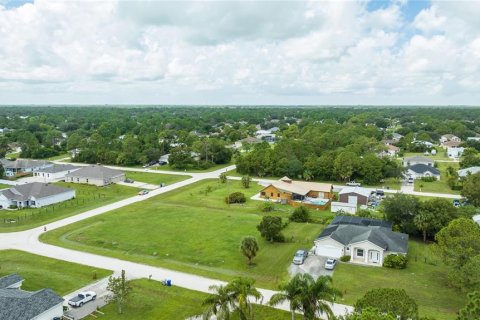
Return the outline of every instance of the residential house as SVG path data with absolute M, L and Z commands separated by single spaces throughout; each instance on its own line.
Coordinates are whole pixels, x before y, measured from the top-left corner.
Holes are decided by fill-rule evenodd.
M 452 134 L 445 134 L 440 137 L 440 143 L 442 144 L 446 142 L 451 141 L 461 142 L 461 139 L 458 137 Z
M 429 177 L 434 177 L 438 180 L 440 180 L 440 171 L 432 166 L 427 165 L 419 163 L 407 167 L 406 172 L 406 176 L 415 179 L 419 179 Z
M 404 136 L 398 133 L 394 133 L 393 132 L 392 137 L 391 141 L 392 139 L 395 143 L 400 141 L 400 139 L 404 137 Z
M 12 160 L 4 159 L 0 159 L 0 162 L 4 168 L 6 177 L 13 177 L 18 174 L 34 172 L 35 171 L 53 166 L 53 163 L 43 160 L 20 159 Z
M 0 277 L 0 319 L 11 320 L 45 320 L 60 319 L 63 315 L 63 305 L 64 299 L 55 293 L 50 289 L 43 289 L 31 292 L 22 290 L 21 287 L 24 280 L 16 274 Z
M 333 184 L 298 181 L 294 181 L 287 177 L 284 177 L 279 180 L 270 183 L 260 191 L 260 197 L 263 198 L 278 201 L 283 203 L 287 203 L 293 206 L 305 205 L 310 207 L 323 208 L 327 207 L 333 195 Z
M 269 142 L 274 142 L 276 137 L 275 133 L 274 133 L 270 130 L 257 130 L 255 134 L 256 138 Z
M 160 156 L 158 163 L 161 165 L 164 165 L 169 164 L 169 158 L 170 154 L 167 154 Z
M 454 141 L 446 141 L 448 142 L 442 143 L 443 150 L 444 149 L 459 147 L 461 143 L 462 142 Z
M 34 172 L 34 176 L 37 177 L 43 178 L 45 182 L 49 182 L 53 181 L 64 180 L 66 175 L 69 173 L 80 169 L 81 167 L 76 166 L 69 164 L 54 164 L 53 166 L 42 169 L 39 170 Z
M 120 182 L 125 180 L 125 173 L 119 170 L 113 169 L 98 165 L 93 165 L 89 166 L 83 167 L 81 169 L 73 171 L 73 172 L 66 174 L 65 179 L 66 182 L 87 184 L 99 186 L 105 186 L 114 183 Z
M 460 178 L 462 178 L 466 177 L 470 174 L 475 174 L 479 172 L 480 172 L 480 167 L 478 166 L 473 166 L 475 167 L 471 167 L 458 170 L 457 173 Z
M 422 145 L 428 148 L 433 148 L 434 144 L 432 142 L 428 141 L 418 140 L 412 141 L 413 144 L 418 145 Z
M 248 137 L 243 139 L 242 139 L 235 142 L 232 146 L 233 149 L 240 149 L 246 144 L 257 144 L 263 142 L 263 140 L 256 137 Z
M 345 203 L 349 203 L 357 205 L 367 205 L 371 194 L 373 190 L 361 187 L 355 186 L 357 187 L 350 187 L 346 186 L 348 187 L 343 187 L 339 192 L 339 202 Z
M 460 147 L 448 147 L 447 150 L 447 155 L 449 158 L 458 159 L 461 157 L 465 149 L 466 148 Z
M 427 157 L 421 156 L 414 156 L 410 157 L 405 157 L 403 160 L 403 166 L 406 167 L 411 166 L 417 164 L 422 164 L 433 167 L 434 165 L 434 160 L 431 159 Z
M 16 206 L 20 208 L 29 207 L 33 207 L 37 208 L 69 200 L 75 198 L 76 194 L 75 190 L 61 187 L 55 185 L 37 182 L 19 185 L 6 189 L 0 191 L 0 208 L 7 208 L 11 206 Z
M 390 144 L 386 144 L 386 150 L 381 153 L 381 155 L 387 156 L 394 157 L 400 152 L 400 148 Z
M 408 251 L 408 234 L 401 233 L 392 231 L 392 223 L 386 221 L 374 219 L 349 216 L 337 216 L 333 220 L 322 232 L 314 242 L 316 255 L 334 258 L 339 258 L 343 256 L 350 256 L 350 262 L 374 266 L 382 266 L 385 257 L 390 254 L 397 254 L 406 255 Z
M 474 137 L 467 137 L 467 141 L 474 141 L 479 142 L 480 140 L 480 136 L 476 136 Z

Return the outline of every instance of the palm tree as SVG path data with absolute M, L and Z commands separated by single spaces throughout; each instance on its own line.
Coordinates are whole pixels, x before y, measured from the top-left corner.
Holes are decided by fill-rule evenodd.
M 305 288 L 306 283 L 302 274 L 297 274 L 287 283 L 281 286 L 280 288 L 282 292 L 273 295 L 269 301 L 269 305 L 274 306 L 284 302 L 285 301 L 289 301 L 291 314 L 291 319 L 294 320 L 296 311 L 301 311 L 302 304 L 301 303 L 302 292 Z
M 331 309 L 331 305 L 335 300 L 336 296 L 341 296 L 341 292 L 331 286 L 332 284 L 332 278 L 329 276 L 321 276 L 315 281 L 309 274 L 304 275 L 307 285 L 307 290 L 304 290 L 301 300 L 305 319 L 316 319 L 316 314 L 326 314 L 328 319 L 336 319 Z
M 241 243 L 241 249 L 243 254 L 248 260 L 248 264 L 250 265 L 252 264 L 252 260 L 256 255 L 259 248 L 256 238 L 252 236 L 248 236 L 244 237 Z
M 233 280 L 226 286 L 230 294 L 234 300 L 236 304 L 236 310 L 238 310 L 240 320 L 253 319 L 253 308 L 249 298 L 252 297 L 257 301 L 263 297 L 262 295 L 254 286 L 255 280 L 248 278 L 239 278 L 234 280 Z
M 213 285 L 209 287 L 209 291 L 214 291 L 203 301 L 203 306 L 208 306 L 203 315 L 204 320 L 210 319 L 211 315 L 215 315 L 218 320 L 229 320 L 230 318 L 231 311 L 235 306 L 235 302 L 233 297 L 228 287 L 228 286 L 217 285 Z

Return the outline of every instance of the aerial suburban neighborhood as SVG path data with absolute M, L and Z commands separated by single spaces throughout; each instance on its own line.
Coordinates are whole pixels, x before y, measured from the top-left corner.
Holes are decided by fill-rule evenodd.
M 480 320 L 480 1 L 441 0 L 257 1 L 158 1 L 0 0 L 0 320 Z

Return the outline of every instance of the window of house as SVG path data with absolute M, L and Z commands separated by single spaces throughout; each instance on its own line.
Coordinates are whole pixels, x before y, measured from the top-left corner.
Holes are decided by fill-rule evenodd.
M 261 195 L 264 196 L 265 196 L 265 192 L 261 192 Z
M 77 182 L 79 182 L 79 178 L 77 178 Z
M 271 197 L 273 197 L 273 192 L 271 192 Z
M 357 254 L 355 254 L 359 257 L 363 257 L 364 255 L 364 250 L 362 249 L 358 249 L 356 250 Z
M 277 193 L 277 197 L 280 197 L 280 193 Z
M 86 179 L 86 183 L 90 182 L 89 181 L 89 179 Z

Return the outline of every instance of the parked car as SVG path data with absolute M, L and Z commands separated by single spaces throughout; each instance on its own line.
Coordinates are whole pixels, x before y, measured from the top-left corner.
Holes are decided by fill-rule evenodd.
M 90 301 L 94 301 L 96 298 L 96 293 L 92 291 L 87 291 L 85 292 L 81 292 L 76 296 L 72 298 L 68 301 L 68 304 L 74 307 L 80 307 L 84 305 L 86 303 Z
M 385 198 L 385 194 L 383 190 L 376 190 L 375 193 L 377 197 L 377 198 L 381 199 Z
M 414 183 L 414 178 L 413 177 L 409 177 L 407 181 L 409 181 L 407 182 L 411 184 Z
M 147 190 L 143 190 L 139 192 L 138 195 L 145 195 L 149 193 L 149 191 Z
M 333 270 L 335 267 L 337 263 L 337 260 L 332 258 L 328 258 L 325 264 L 325 269 L 329 270 Z
M 349 181 L 351 182 L 347 182 L 346 185 L 349 186 L 361 186 L 361 183 L 358 183 L 354 181 Z
M 298 250 L 295 254 L 295 255 L 293 259 L 293 263 L 297 265 L 300 265 L 304 263 L 304 262 L 308 256 L 308 251 L 304 250 Z
M 147 164 L 150 166 L 154 166 L 158 164 L 156 161 L 152 161 Z
M 123 181 L 126 183 L 134 183 L 134 180 L 128 178 Z

